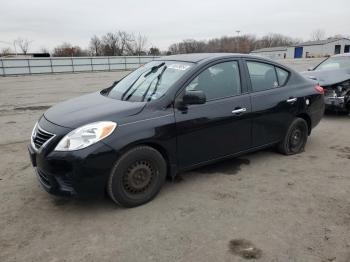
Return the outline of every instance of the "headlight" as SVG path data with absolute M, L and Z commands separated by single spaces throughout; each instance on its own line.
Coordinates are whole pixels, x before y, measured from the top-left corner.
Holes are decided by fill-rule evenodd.
M 81 149 L 85 148 L 109 136 L 113 132 L 117 125 L 116 123 L 108 121 L 104 121 L 102 122 L 97 122 L 82 126 L 72 131 L 62 138 L 56 147 L 54 151 L 69 151 Z

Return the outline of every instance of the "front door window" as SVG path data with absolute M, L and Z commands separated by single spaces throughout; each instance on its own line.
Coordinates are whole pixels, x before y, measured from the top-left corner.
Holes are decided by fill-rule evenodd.
M 208 68 L 198 75 L 186 88 L 186 90 L 200 90 L 204 92 L 206 96 L 207 101 L 228 97 L 235 96 L 241 94 L 241 84 L 238 63 L 234 61 L 217 64 Z

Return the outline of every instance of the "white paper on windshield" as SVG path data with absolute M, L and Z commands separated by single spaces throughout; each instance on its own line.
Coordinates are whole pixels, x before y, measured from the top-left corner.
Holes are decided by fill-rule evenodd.
M 172 64 L 167 67 L 171 69 L 179 70 L 183 71 L 188 69 L 190 67 L 189 65 L 179 64 Z

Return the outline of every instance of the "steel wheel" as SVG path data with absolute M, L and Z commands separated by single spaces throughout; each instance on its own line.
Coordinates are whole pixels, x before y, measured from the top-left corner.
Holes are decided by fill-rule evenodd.
M 291 124 L 288 129 L 284 138 L 278 145 L 278 150 L 282 153 L 288 155 L 295 154 L 299 153 L 303 151 L 308 137 L 308 128 L 307 124 L 305 120 L 300 118 L 296 118 Z
M 147 146 L 138 146 L 128 151 L 122 155 L 116 163 L 110 175 L 107 187 L 108 194 L 115 203 L 125 207 L 134 207 L 146 203 L 155 197 L 158 193 L 165 180 L 167 168 L 166 163 L 162 155 L 154 148 Z
M 129 167 L 123 177 L 123 187 L 126 192 L 127 193 L 132 195 L 146 192 L 152 185 L 153 180 L 154 182 L 154 177 L 156 176 L 156 172 L 154 168 L 150 162 L 146 160 L 141 160 L 143 161 L 137 161 Z
M 303 132 L 306 130 L 302 130 L 302 127 L 298 126 L 296 126 L 292 131 L 289 138 L 289 145 L 290 151 L 295 152 L 300 151 L 300 147 L 302 146 L 303 142 Z

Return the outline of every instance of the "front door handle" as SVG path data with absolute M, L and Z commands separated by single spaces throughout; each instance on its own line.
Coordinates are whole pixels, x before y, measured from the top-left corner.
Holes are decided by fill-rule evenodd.
M 297 101 L 297 98 L 290 98 L 286 100 L 286 102 L 291 103 L 293 103 Z
M 239 114 L 245 112 L 246 112 L 246 108 L 240 108 L 233 110 L 232 113 L 235 114 Z

